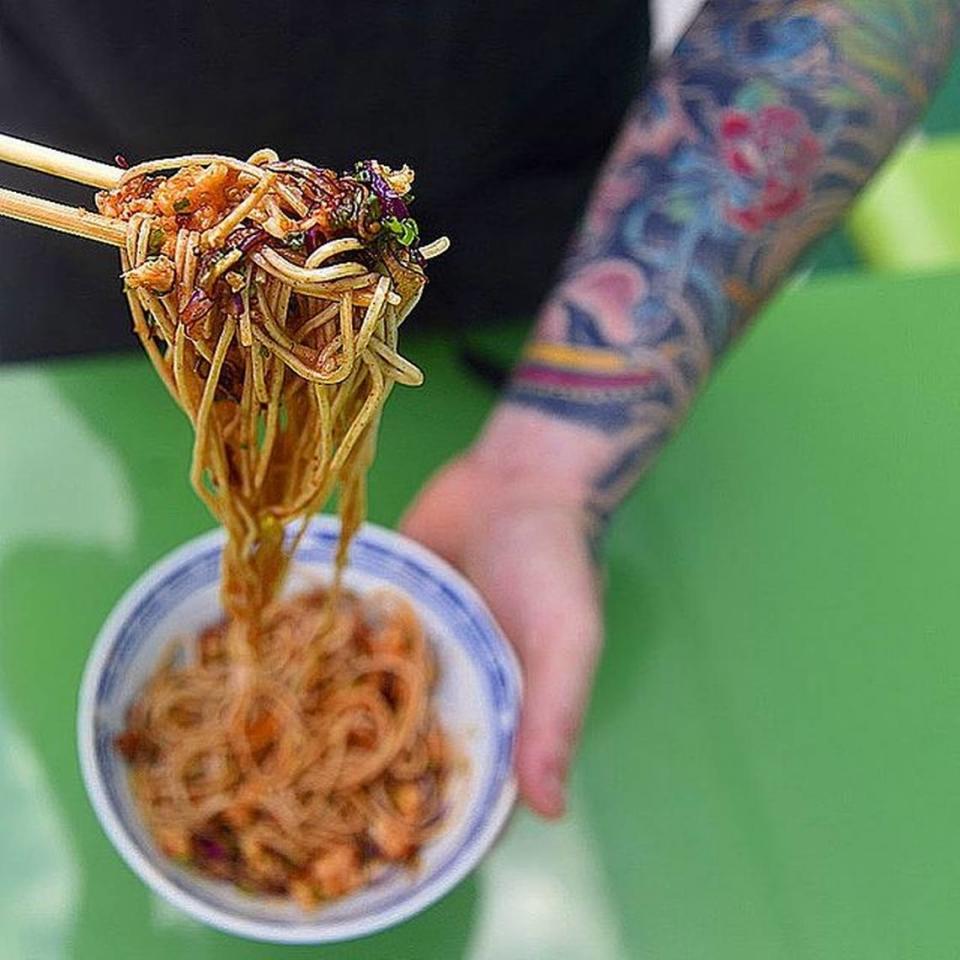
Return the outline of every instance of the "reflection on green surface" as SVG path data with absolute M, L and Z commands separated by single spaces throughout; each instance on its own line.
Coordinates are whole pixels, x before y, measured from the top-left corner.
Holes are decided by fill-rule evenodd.
M 625 960 L 633 955 L 623 939 L 621 919 L 614 907 L 596 837 L 592 836 L 590 823 L 584 820 L 575 801 L 571 815 L 560 824 L 547 824 L 524 812 L 516 816 L 508 840 L 490 855 L 481 876 L 482 895 L 467 956 L 472 960 L 497 960 L 516 957 L 526 960 Z
M 28 741 L 21 735 L 12 719 L 0 707 L 0 784 L 4 829 L 0 835 L 0 861 L 7 876 L 16 878 L 16 884 L 3 883 L 4 896 L 0 901 L 0 930 L 7 933 L 0 940 L 0 960 L 18 960 L 26 956 L 66 957 L 75 920 L 79 882 L 71 838 L 60 809 L 60 799 L 53 791 Z
M 808 284 L 782 298 L 719 376 L 684 433 L 617 519 L 608 544 L 608 644 L 576 774 L 572 819 L 556 828 L 519 815 L 491 859 L 444 901 L 403 927 L 361 942 L 328 948 L 281 948 L 247 942 L 205 929 L 156 901 L 123 865 L 98 827 L 79 782 L 74 737 L 76 690 L 90 640 L 119 594 L 151 561 L 211 524 L 186 484 L 189 430 L 137 356 L 0 371 L 0 807 L 0 958 L 235 958 L 318 957 L 389 960 L 616 960 L 643 957 L 671 960 L 954 958 L 960 932 L 954 900 L 960 884 L 960 839 L 957 834 L 960 646 L 956 642 L 955 540 L 960 507 L 960 449 L 954 440 L 960 412 L 960 276 L 919 281 L 872 278 Z M 392 524 L 425 475 L 471 436 L 491 399 L 487 390 L 465 377 L 441 342 L 423 339 L 409 345 L 429 376 L 423 391 L 397 391 L 391 400 L 372 488 L 373 519 Z

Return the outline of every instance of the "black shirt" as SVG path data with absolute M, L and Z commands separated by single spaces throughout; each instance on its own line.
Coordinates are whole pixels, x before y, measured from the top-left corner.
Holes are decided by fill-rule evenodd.
M 62 0 L 0 0 L 0 130 L 107 161 L 119 152 L 132 161 L 207 149 L 243 157 L 261 146 L 341 169 L 366 156 L 416 167 L 414 213 L 427 240 L 443 232 L 452 238 L 453 250 L 432 267 L 433 286 L 417 314 L 420 322 L 439 317 L 468 326 L 493 316 L 529 316 L 545 291 L 608 146 L 641 82 L 649 40 L 647 8 L 634 0 L 480 2 L 353 0 L 347 3 L 214 0 L 67 3 Z M 133 345 L 119 284 L 116 250 L 6 220 L 0 226 L 0 360 Z M 3 166 L 0 184 L 90 206 L 91 189 Z

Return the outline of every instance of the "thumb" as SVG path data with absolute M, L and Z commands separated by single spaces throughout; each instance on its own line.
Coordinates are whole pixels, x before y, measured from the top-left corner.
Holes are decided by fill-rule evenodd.
M 460 513 L 454 504 L 432 495 L 428 491 L 427 495 L 423 495 L 411 506 L 400 520 L 399 527 L 400 532 L 424 545 L 453 565 L 459 567 L 461 563 L 462 541 L 462 521 Z
M 466 519 L 471 513 L 470 485 L 464 469 L 456 460 L 433 477 L 401 518 L 399 528 L 402 533 L 420 542 L 455 566 L 461 566 L 465 532 L 464 528 Z

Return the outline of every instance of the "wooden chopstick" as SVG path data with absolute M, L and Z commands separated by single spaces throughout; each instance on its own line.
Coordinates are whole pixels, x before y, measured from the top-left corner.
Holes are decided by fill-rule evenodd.
M 0 215 L 117 246 L 125 245 L 126 227 L 124 223 L 107 218 L 80 207 L 72 207 L 6 189 L 0 188 Z
M 126 230 L 125 225 L 80 207 L 72 207 L 0 187 L 0 214 L 23 221 L 117 246 L 124 245 Z M 91 186 L 108 189 L 118 187 L 123 172 L 121 169 L 0 133 L 0 160 Z
M 123 172 L 119 168 L 0 133 L 0 160 L 99 188 L 113 189 L 118 185 Z

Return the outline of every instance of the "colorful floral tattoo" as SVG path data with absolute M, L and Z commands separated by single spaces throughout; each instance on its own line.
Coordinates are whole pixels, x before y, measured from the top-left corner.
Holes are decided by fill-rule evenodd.
M 589 500 L 599 519 L 607 516 L 676 428 L 715 362 L 791 268 L 805 248 L 834 223 L 922 109 L 948 61 L 960 18 L 956 1 L 941 0 L 711 0 L 628 118 L 598 183 L 557 284 L 542 309 L 534 335 L 509 389 L 508 400 L 602 435 L 605 453 L 594 474 Z

